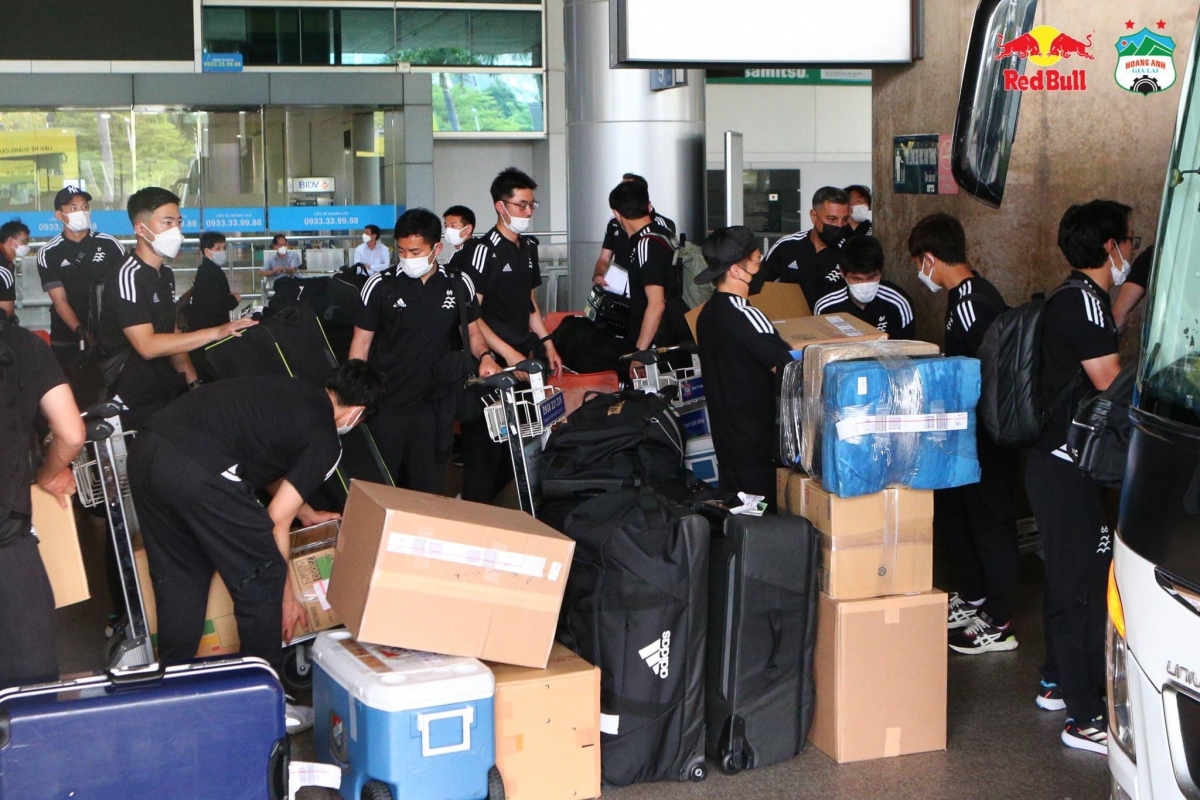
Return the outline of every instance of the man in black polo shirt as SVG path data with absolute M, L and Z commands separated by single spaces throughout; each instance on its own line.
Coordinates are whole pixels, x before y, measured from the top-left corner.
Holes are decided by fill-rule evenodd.
M 89 347 L 97 335 L 93 293 L 125 259 L 125 249 L 115 238 L 106 234 L 92 232 L 90 212 L 91 194 L 69 185 L 58 192 L 54 199 L 55 216 L 63 225 L 63 232 L 48 242 L 38 253 L 38 269 L 42 288 L 52 300 L 50 336 L 53 350 L 64 370 L 80 404 L 84 406 L 97 399 L 98 387 L 90 386 L 88 374 L 77 369 L 82 342 Z
M 469 261 L 463 272 L 469 272 L 479 299 L 483 322 L 522 358 L 531 355 L 545 360 L 551 373 L 561 375 L 562 361 L 547 331 L 536 297 L 536 289 L 541 283 L 536 237 L 525 236 L 538 203 L 533 196 L 537 185 L 529 175 L 514 167 L 510 167 L 497 174 L 490 187 L 498 222 L 488 233 L 470 243 Z M 507 445 L 491 442 L 484 423 L 480 421 L 461 425 L 464 468 L 463 499 L 488 503 L 508 479 L 505 468 L 510 465 Z
M 214 571 L 221 576 L 233 599 L 242 654 L 266 659 L 278 672 L 282 662 L 282 647 L 305 616 L 302 604 L 286 587 L 292 521 L 310 525 L 340 516 L 315 511 L 304 502 L 333 472 L 342 457 L 339 438 L 376 410 L 384 394 L 384 376 L 361 360 L 351 360 L 336 369 L 321 389 L 292 378 L 276 376 L 221 380 L 192 392 L 153 415 L 137 437 L 129 455 L 129 484 L 142 530 L 157 607 L 159 657 L 167 665 L 193 660 L 202 635 L 209 587 Z M 266 508 L 256 498 L 256 491 L 272 494 Z
M 846 285 L 820 299 L 813 308 L 813 314 L 849 314 L 887 333 L 890 340 L 910 340 L 915 338 L 915 321 L 911 300 L 905 291 L 897 285 L 882 279 L 884 256 L 882 245 L 874 237 L 862 236 L 847 240 L 841 248 L 840 264 Z
M 628 271 L 635 267 L 634 243 L 615 216 L 607 223 L 600 256 L 595 264 L 593 280 L 594 285 L 606 286 L 604 277 L 609 267 L 614 264 Z M 676 223 L 660 214 L 655 213 L 651 204 L 650 211 L 655 225 L 668 231 L 672 240 L 676 238 L 677 232 Z M 639 185 L 648 194 L 648 183 L 644 177 L 633 173 L 625 173 L 622 177 L 622 183 L 629 182 Z
M 489 350 L 478 321 L 479 311 L 473 283 L 467 274 L 452 276 L 434 263 L 441 248 L 441 223 L 436 215 L 424 208 L 410 209 L 398 218 L 394 231 L 399 270 L 395 276 L 372 276 L 364 286 L 349 357 L 367 360 L 387 376 L 387 393 L 371 427 L 385 464 L 400 487 L 439 494 L 442 484 L 442 466 L 452 442 L 453 409 L 434 400 L 446 391 L 435 383 L 435 370 L 451 351 L 457 331 L 461 331 L 461 305 L 465 305 L 470 349 L 479 361 L 479 372 L 484 378 L 498 371 L 497 356 Z
M 99 346 L 106 359 L 107 393 L 125 404 L 129 410 L 122 418 L 134 430 L 151 415 L 198 380 L 188 352 L 232 335 L 256 322 L 245 318 L 181 334 L 176 324 L 174 274 L 163 260 L 176 257 L 183 242 L 182 221 L 178 197 L 164 188 L 148 187 L 130 196 L 126 207 L 137 238 L 137 247 L 104 285 Z
M 977 427 L 977 451 L 982 472 L 979 483 L 935 492 L 935 525 L 938 536 L 947 539 L 957 571 L 957 591 L 951 594 L 948 615 L 950 649 L 967 655 L 1015 649 L 1018 644 L 1010 625 L 1013 596 L 1019 577 L 1016 513 L 1012 502 L 1020 461 L 1019 450 L 996 446 L 981 425 Z M 920 270 L 927 271 L 933 286 L 948 292 L 945 322 L 945 355 L 977 358 L 985 332 L 1008 307 L 997 289 L 967 263 L 965 232 L 957 219 L 947 214 L 935 214 L 922 219 L 909 234 L 909 252 Z
M 221 326 L 230 321 L 230 312 L 236 309 L 241 300 L 240 295 L 231 291 L 225 269 L 227 264 L 226 237 L 221 232 L 206 231 L 200 235 L 199 246 L 202 257 L 192 287 L 188 292 L 187 303 L 182 309 L 188 331 Z M 203 347 L 191 351 L 189 355 L 200 377 L 205 380 L 209 379 L 210 373 Z
M 844 188 L 850 200 L 850 208 L 851 212 L 847 234 L 847 238 L 855 236 L 873 236 L 872 219 L 872 196 L 869 188 L 862 185 L 852 185 Z
M 29 243 L 30 229 L 18 219 L 12 219 L 0 226 L 0 310 L 4 310 L 11 318 L 15 313 L 15 275 L 21 259 L 30 251 Z
M 697 319 L 697 340 L 705 386 L 721 490 L 726 493 L 740 492 L 764 496 L 771 510 L 776 508 L 774 462 L 777 443 L 774 420 L 777 371 L 791 359 L 789 348 L 762 312 L 748 304 L 751 282 L 761 266 L 761 252 L 750 229 L 744 226 L 717 229 L 705 239 L 702 249 L 709 269 L 694 278 L 697 284 L 714 281 L 716 290 Z
M 1069 717 L 1060 739 L 1068 746 L 1107 754 L 1104 653 L 1107 573 L 1111 563 L 1113 534 L 1106 517 L 1103 489 L 1078 470 L 1067 452 L 1066 439 L 1075 407 L 1090 391 L 1104 391 L 1120 372 L 1117 332 L 1110 309 L 1109 289 L 1122 283 L 1130 270 L 1129 259 L 1140 242 L 1129 229 L 1130 207 L 1108 199 L 1069 207 L 1059 225 L 1058 245 L 1072 269 L 1065 286 L 1049 297 L 1042 313 L 1041 354 L 1042 399 L 1050 415 L 1041 438 L 1026 454 L 1026 488 L 1043 543 L 1046 572 L 1044 607 L 1048 651 L 1043 673 L 1043 685 L 1057 685 Z M 1064 402 L 1052 403 L 1068 386 L 1074 386 Z
M 632 243 L 631 266 L 629 270 L 630 324 L 626 339 L 627 345 L 638 351 L 655 346 L 671 346 L 692 339 L 685 317 L 687 309 L 683 302 L 671 231 L 653 220 L 648 194 L 643 186 L 634 181 L 624 181 L 610 192 L 609 204 L 621 228 Z
M 768 251 L 752 292 L 756 294 L 764 281 L 776 281 L 799 284 L 811 309 L 825 295 L 845 286 L 839 265 L 839 246 L 843 241 L 850 218 L 849 196 L 841 189 L 826 186 L 819 189 L 814 193 L 810 215 L 814 227 L 807 231 L 783 237 Z
M 35 538 L 31 533 L 31 483 L 35 482 L 56 496 L 64 509 L 76 488 L 70 464 L 85 442 L 84 427 L 72 393 L 49 347 L 31 332 L 17 326 L 14 319 L 0 309 L 0 441 L 4 442 L 4 453 L 0 461 L 0 642 L 0 688 L 57 680 L 58 672 L 55 644 L 55 603 Z M 39 412 L 49 424 L 53 437 L 35 477 L 32 449 Z
M 454 204 L 443 213 L 443 223 L 442 248 L 438 255 L 438 263 L 447 267 L 447 271 L 453 274 L 462 272 L 466 266 L 470 250 L 467 245 L 473 238 L 476 222 L 475 214 L 469 207 Z

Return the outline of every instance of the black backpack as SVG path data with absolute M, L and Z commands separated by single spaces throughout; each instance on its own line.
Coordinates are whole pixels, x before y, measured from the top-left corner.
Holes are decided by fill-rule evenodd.
M 1057 293 L 1067 288 L 1078 288 L 1090 293 L 1092 288 L 1085 281 L 1070 279 L 1044 297 L 1037 297 L 998 316 L 985 334 L 978 355 L 981 365 L 982 388 L 977 411 L 978 418 L 993 441 L 1002 446 L 1025 447 L 1037 442 L 1050 415 L 1068 398 L 1083 378 L 1083 368 L 1056 395 L 1048 405 L 1043 405 L 1041 379 L 1041 333 L 1044 307 Z
M 620 359 L 626 349 L 624 340 L 618 338 L 607 329 L 584 317 L 572 316 L 563 319 L 553 333 L 553 341 L 566 367 L 579 373 L 592 373 L 609 371 L 624 372 Z
M 1110 488 L 1119 488 L 1123 480 L 1132 431 L 1129 409 L 1132 402 L 1138 362 L 1134 361 L 1125 366 L 1105 391 L 1092 394 L 1082 400 L 1078 406 L 1068 432 L 1066 445 L 1069 454 L 1081 471 L 1095 482 Z
M 591 395 L 548 439 L 542 458 L 543 495 L 552 499 L 572 496 L 592 488 L 603 490 L 642 482 L 666 479 L 679 479 L 683 476 L 684 439 L 678 415 L 664 399 L 656 394 L 628 390 L 623 392 Z

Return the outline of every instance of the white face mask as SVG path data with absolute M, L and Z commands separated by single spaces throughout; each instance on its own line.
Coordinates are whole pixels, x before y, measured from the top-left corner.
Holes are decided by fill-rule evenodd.
M 513 217 L 505 211 L 506 220 L 504 220 L 507 226 L 511 230 L 515 233 L 520 234 L 528 230 L 531 224 L 532 217 Z
M 81 232 L 89 230 L 91 225 L 90 211 L 76 211 L 68 213 L 66 227 L 73 232 Z
M 218 266 L 225 266 L 227 263 L 227 252 L 223 250 L 212 251 L 210 255 L 210 260 Z
M 371 236 L 365 232 L 362 236 L 362 242 L 365 244 L 369 244 L 371 240 Z
M 276 253 L 281 257 L 286 257 L 288 250 L 287 246 L 282 246 L 277 248 Z
M 1121 265 L 1119 269 L 1116 265 L 1111 255 L 1109 256 L 1111 273 L 1113 280 L 1114 286 L 1119 287 L 1124 283 L 1131 269 L 1130 263 L 1118 249 L 1118 253 L 1121 257 Z
M 25 257 L 30 251 L 30 246 L 27 244 L 22 244 L 17 247 L 15 251 L 15 257 L 19 259 Z
M 880 281 L 875 281 L 853 284 L 847 283 L 849 292 L 855 301 L 864 305 L 869 303 L 874 300 L 878 292 L 880 285 Z
M 429 255 L 424 257 L 410 258 L 400 258 L 398 264 L 401 270 L 410 278 L 419 279 L 429 272 L 433 267 L 433 260 L 432 262 Z
M 872 218 L 872 213 L 870 208 L 865 205 L 853 205 L 851 208 L 851 219 L 859 223 L 870 221 Z
M 929 262 L 929 274 L 925 274 L 925 260 L 923 259 L 921 267 L 918 273 L 918 278 L 922 284 L 926 286 L 931 292 L 936 293 L 942 289 L 932 278 L 935 264 L 933 258 L 927 255 Z
M 143 226 L 145 233 L 154 237 L 150 242 L 152 249 L 160 256 L 170 259 L 177 255 L 184 241 L 184 236 L 181 228 L 172 227 L 156 236 Z
M 351 418 L 346 425 L 341 426 L 337 428 L 337 433 L 339 436 L 343 436 L 347 434 L 356 426 L 363 416 L 363 411 L 361 408 L 356 415 L 351 414 Z
M 443 232 L 443 240 L 451 247 L 457 247 L 463 244 L 465 240 L 464 233 L 464 229 L 459 229 L 445 228 Z

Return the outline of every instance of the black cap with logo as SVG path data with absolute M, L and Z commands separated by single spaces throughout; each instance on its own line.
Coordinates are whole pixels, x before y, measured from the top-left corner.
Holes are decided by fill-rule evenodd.
M 87 192 L 75 186 L 65 186 L 56 195 L 54 201 L 54 207 L 56 211 L 73 201 L 75 197 L 82 196 L 85 201 L 91 202 L 92 196 Z
M 760 249 L 760 244 L 749 227 L 743 226 L 733 226 L 717 229 L 707 236 L 702 245 L 702 253 L 709 267 L 694 278 L 694 283 L 698 285 L 710 282 L 721 276 L 733 265 L 749 257 L 755 250 Z

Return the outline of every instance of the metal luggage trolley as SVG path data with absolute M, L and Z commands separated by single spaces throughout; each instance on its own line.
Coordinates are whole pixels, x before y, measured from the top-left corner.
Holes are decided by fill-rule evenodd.
M 490 437 L 498 443 L 507 441 L 521 510 L 536 517 L 535 504 L 537 497 L 538 465 L 544 434 L 566 411 L 565 398 L 558 387 L 543 384 L 543 375 L 545 368 L 542 362 L 530 358 L 487 378 L 473 378 L 466 382 L 467 388 L 483 387 L 495 392 L 484 399 L 484 415 Z M 528 374 L 530 388 L 518 389 L 517 372 Z
M 644 375 L 632 377 L 633 388 L 640 391 L 657 393 L 664 396 L 678 410 L 683 410 L 703 397 L 703 382 L 695 345 L 679 345 L 635 352 L 621 357 L 622 362 L 635 362 L 643 367 Z M 691 366 L 679 367 L 672 369 L 665 362 L 665 356 L 675 352 L 691 353 Z
M 143 600 L 144 596 L 134 557 L 134 539 L 140 532 L 127 477 L 127 462 L 129 442 L 136 432 L 123 430 L 119 415 L 125 408 L 115 402 L 107 401 L 92 406 L 83 415 L 86 422 L 87 443 L 72 465 L 79 501 L 87 508 L 104 507 L 114 547 L 125 605 L 125 616 L 115 627 L 104 649 L 107 668 L 115 674 L 139 672 L 157 664 Z M 288 691 L 304 691 L 311 687 L 311 648 L 316 632 L 292 638 L 285 649 L 281 679 Z M 329 546 L 337 540 L 328 538 L 292 546 L 292 557 Z M 306 528 L 292 532 L 293 538 L 310 530 Z

